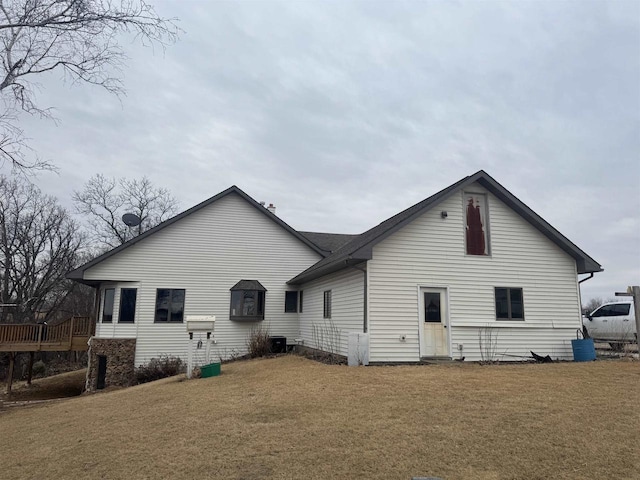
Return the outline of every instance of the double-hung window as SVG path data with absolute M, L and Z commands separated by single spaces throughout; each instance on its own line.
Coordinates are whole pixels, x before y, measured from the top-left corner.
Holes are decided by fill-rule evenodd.
M 155 319 L 153 320 L 157 323 L 179 323 L 183 322 L 184 313 L 185 293 L 185 289 L 157 289 Z
M 523 288 L 501 287 L 495 287 L 495 296 L 496 316 L 497 320 L 524 320 L 523 293 Z

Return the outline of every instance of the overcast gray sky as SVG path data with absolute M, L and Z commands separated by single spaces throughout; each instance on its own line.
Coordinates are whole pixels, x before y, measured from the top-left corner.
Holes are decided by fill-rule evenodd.
M 154 183 L 171 189 L 184 210 L 235 183 L 255 199 L 276 203 L 278 215 L 296 229 L 357 234 L 467 175 L 482 168 L 604 266 L 605 271 L 583 285 L 583 300 L 596 296 L 607 298 L 630 284 L 640 284 L 640 1 L 468 2 L 336 2 L 209 2 L 152 0 L 161 15 L 179 17 L 183 38 L 164 53 L 133 44 L 125 46 L 131 58 L 123 74 L 127 95 L 120 101 L 95 87 L 63 85 L 57 73 L 43 79 L 39 104 L 55 107 L 59 123 L 27 118 L 23 123 L 37 151 L 59 167 L 59 174 L 40 174 L 35 183 L 71 207 L 71 193 L 95 173 L 133 177 L 149 176 Z

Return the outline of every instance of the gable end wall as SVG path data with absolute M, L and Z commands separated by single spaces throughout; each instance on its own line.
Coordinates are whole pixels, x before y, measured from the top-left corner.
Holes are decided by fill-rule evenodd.
M 556 358 L 571 358 L 571 338 L 575 338 L 575 330 L 581 326 L 580 309 L 575 260 L 563 251 L 503 203 L 476 183 L 464 191 L 488 194 L 491 257 L 465 255 L 463 193 L 456 193 L 374 247 L 372 260 L 368 261 L 370 281 L 369 298 L 371 361 L 415 361 L 420 359 L 419 330 L 422 325 L 418 315 L 418 286 L 448 287 L 449 291 L 450 325 L 449 332 L 452 357 L 465 356 L 467 360 L 481 360 L 478 337 L 479 328 L 488 326 L 494 329 L 499 339 L 497 351 L 503 360 L 518 359 L 506 355 L 530 355 L 529 350 Z M 524 295 L 525 321 L 497 321 L 495 317 L 494 287 L 522 287 Z M 442 210 L 449 212 L 447 218 L 441 219 Z M 406 341 L 400 341 L 400 335 L 406 335 Z M 462 345 L 462 354 L 457 348 Z
M 231 194 L 186 217 L 87 270 L 84 279 L 103 281 L 102 288 L 116 287 L 116 293 L 113 324 L 97 324 L 97 336 L 101 338 L 136 338 L 136 365 L 148 362 L 151 358 L 163 355 L 187 356 L 188 337 L 185 324 L 154 323 L 156 288 L 182 288 L 186 290 L 185 315 L 216 315 L 214 336 L 217 342 L 212 349 L 212 359 L 225 358 L 246 353 L 246 340 L 252 328 L 258 325 L 268 328 L 271 335 L 286 336 L 289 344 L 299 333 L 297 313 L 284 313 L 285 290 L 296 290 L 286 285 L 287 281 L 320 259 L 320 255 L 248 204 L 236 194 Z M 261 322 L 237 322 L 229 320 L 230 288 L 242 279 L 258 280 L 266 289 L 265 319 Z M 118 309 L 121 287 L 137 287 L 136 320 L 134 324 L 118 324 Z M 203 361 L 204 350 L 196 352 L 196 362 Z M 195 342 L 201 337 L 196 333 Z

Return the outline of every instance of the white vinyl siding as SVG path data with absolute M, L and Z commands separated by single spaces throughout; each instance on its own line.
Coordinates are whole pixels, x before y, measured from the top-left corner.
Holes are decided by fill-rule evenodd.
M 531 351 L 543 356 L 549 355 L 554 359 L 572 360 L 573 356 L 570 340 L 576 337 L 576 328 L 523 328 L 512 327 L 508 328 L 497 328 L 492 331 L 496 342 L 495 356 L 492 360 L 505 361 L 521 361 L 526 359 L 521 357 L 531 358 Z M 475 327 L 454 327 L 452 358 L 458 358 L 463 355 L 466 361 L 479 361 L 483 359 L 479 344 L 479 329 Z M 457 348 L 458 343 L 464 346 L 462 353 Z
M 304 311 L 299 314 L 300 322 L 300 336 L 304 341 L 304 346 L 329 350 L 327 343 L 332 341 L 334 353 L 347 356 L 348 350 L 348 332 L 363 332 L 364 294 L 364 272 L 353 268 L 349 268 L 334 274 L 326 276 L 303 285 L 299 288 L 304 292 Z M 331 319 L 323 319 L 324 294 L 326 290 L 331 290 Z M 322 336 L 324 345 L 317 344 L 320 337 Z M 337 336 L 337 341 L 332 340 Z
M 185 323 L 153 323 L 157 288 L 185 289 L 185 315 L 216 315 L 214 338 L 217 342 L 212 349 L 212 356 L 226 358 L 233 355 L 246 353 L 246 339 L 252 327 L 259 325 L 269 329 L 270 335 L 285 336 L 290 344 L 298 334 L 298 314 L 283 314 L 285 291 L 291 289 L 286 282 L 320 259 L 320 255 L 257 210 L 237 195 L 232 193 L 201 209 L 87 270 L 83 278 L 106 282 L 103 286 L 116 286 L 115 304 L 119 305 L 119 288 L 133 286 L 130 282 L 136 282 L 137 291 L 136 320 L 134 324 L 118 324 L 116 314 L 112 325 L 99 325 L 97 335 L 101 337 L 137 338 L 136 353 L 136 365 L 147 362 L 152 358 L 161 355 L 174 355 L 186 358 L 188 339 Z M 266 288 L 265 320 L 258 322 L 235 322 L 229 320 L 230 288 L 242 279 L 257 280 Z
M 370 289 L 369 319 L 371 342 L 370 361 L 416 361 L 420 358 L 418 329 L 422 327 L 418 315 L 418 287 L 447 287 L 449 295 L 451 357 L 459 357 L 458 344 L 462 345 L 466 360 L 480 360 L 478 344 L 478 329 L 488 325 L 499 330 L 497 353 L 512 355 L 530 355 L 529 350 L 554 357 L 571 358 L 571 338 L 575 338 L 575 330 L 580 327 L 580 311 L 575 260 L 494 196 L 478 185 L 474 185 L 466 190 L 487 194 L 490 228 L 491 256 L 465 255 L 463 192 L 455 194 L 378 244 L 373 249 L 373 259 L 368 262 Z M 496 320 L 494 293 L 496 287 L 523 288 L 525 321 Z M 406 341 L 399 341 L 399 334 L 406 335 Z M 441 218 L 441 211 L 447 211 L 447 218 Z

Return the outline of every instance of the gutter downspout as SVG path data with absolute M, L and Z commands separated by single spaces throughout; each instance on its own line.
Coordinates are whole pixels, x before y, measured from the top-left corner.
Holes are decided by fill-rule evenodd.
M 580 316 L 581 328 L 583 328 L 582 321 L 583 316 L 583 312 L 581 288 L 581 283 L 582 283 L 594 277 L 594 272 L 590 272 L 589 276 L 583 279 L 578 281 L 578 297 L 580 305 Z
M 589 277 L 583 279 L 578 281 L 578 284 L 580 284 L 586 281 L 591 279 L 592 277 L 593 279 L 594 273 L 595 272 L 591 272 Z
M 357 266 L 353 266 L 351 267 L 364 273 L 364 277 L 363 278 L 364 282 L 363 287 L 363 333 L 367 333 L 368 329 L 367 303 L 367 296 L 368 298 L 367 291 L 367 268 L 361 268 Z M 366 266 L 366 260 L 365 263 Z

